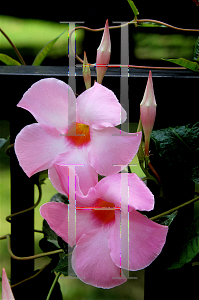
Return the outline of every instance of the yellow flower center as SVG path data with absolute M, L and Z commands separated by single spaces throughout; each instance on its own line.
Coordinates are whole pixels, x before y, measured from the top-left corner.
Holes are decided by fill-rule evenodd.
M 90 133 L 89 126 L 87 125 L 76 122 L 76 124 L 72 125 L 67 134 L 67 138 L 77 147 L 82 146 L 90 142 Z

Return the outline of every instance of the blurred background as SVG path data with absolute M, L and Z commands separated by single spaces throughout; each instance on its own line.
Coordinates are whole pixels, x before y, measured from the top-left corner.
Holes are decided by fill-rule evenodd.
M 0 26 L 13 42 L 21 53 L 27 65 L 31 65 L 36 55 L 46 43 L 58 36 L 65 30 L 66 31 L 55 44 L 41 65 L 48 66 L 68 66 L 68 39 L 67 24 L 59 22 L 74 21 L 80 25 L 96 28 L 103 27 L 107 18 L 111 27 L 115 21 L 122 22 L 133 20 L 133 14 L 127 0 L 113 1 L 103 1 L 97 2 L 83 1 L 79 2 L 71 1 L 70 3 L 58 1 L 52 5 L 47 5 L 37 1 L 28 6 L 14 2 L 10 6 L 7 2 L 1 3 L 0 18 Z M 130 64 L 140 65 L 171 66 L 168 62 L 162 61 L 162 58 L 176 58 L 183 57 L 192 61 L 195 42 L 198 36 L 193 33 L 184 33 L 164 28 L 135 28 L 134 25 L 129 25 L 129 42 Z M 189 28 L 199 28 L 199 8 L 192 0 L 178 1 L 160 1 L 134 0 L 140 12 L 139 19 L 149 18 L 162 21 L 178 27 Z M 77 299 L 81 300 L 88 299 L 113 299 L 118 300 L 122 299 L 144 300 L 144 271 L 136 272 L 131 276 L 137 276 L 138 280 L 130 280 L 122 286 L 109 290 L 96 289 L 83 283 L 77 279 L 69 279 L 61 277 L 59 281 L 63 292 L 63 298 L 68 300 Z M 5 221 L 5 217 L 10 214 L 10 184 L 9 157 L 4 153 L 9 141 L 0 151 L 0 236 L 10 233 L 10 224 Z M 76 33 L 76 48 L 77 54 L 83 57 L 83 51 L 86 51 L 89 63 L 94 63 L 96 58 L 96 52 L 101 40 L 102 32 L 96 33 L 79 30 Z M 111 64 L 120 64 L 120 29 L 110 31 L 112 45 Z M 7 250 L 6 240 L 1 240 L 0 245 L 0 269 L 5 268 L 10 277 L 10 260 Z M 9 134 L 9 111 L 4 112 L 2 105 L 0 115 L 0 138 L 7 138 Z M 164 86 L 165 98 L 170 98 L 178 100 L 180 88 L 182 84 L 178 81 L 176 91 L 169 80 Z M 0 53 L 6 54 L 17 60 L 16 55 L 5 37 L 0 32 Z M 56 192 L 48 179 L 43 187 L 42 204 L 48 201 Z M 167 127 L 168 117 L 163 106 L 159 105 L 160 113 L 155 128 Z M 135 94 L 138 104 L 142 99 L 147 79 L 143 79 L 136 88 L 137 91 L 129 92 Z M 191 115 L 191 106 L 189 110 L 185 109 L 186 113 L 173 123 L 172 126 L 184 124 L 193 119 Z M 42 229 L 42 219 L 39 213 L 39 208 L 35 208 L 35 229 Z M 39 269 L 49 262 L 49 258 L 35 260 L 35 269 Z M 35 233 L 35 253 L 41 253 L 38 243 L 41 238 L 40 233 Z M 156 89 L 157 99 L 163 95 L 157 79 L 154 83 Z M 5 91 L 10 88 L 4 86 L 4 92 L 1 97 L 2 101 L 13 100 L 6 97 Z M 190 94 L 189 82 L 181 93 L 186 95 Z M 135 122 L 139 116 L 139 105 L 135 113 Z M 114 86 L 113 82 L 106 80 L 105 84 Z M 35 190 L 35 199 L 37 199 L 37 190 Z M 193 93 L 192 100 L 195 92 L 192 88 Z M 172 114 L 177 115 L 176 111 Z

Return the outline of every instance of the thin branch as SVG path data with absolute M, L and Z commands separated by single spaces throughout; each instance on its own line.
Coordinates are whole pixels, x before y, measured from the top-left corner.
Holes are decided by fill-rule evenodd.
M 175 211 L 190 204 L 195 202 L 199 200 L 199 196 L 197 197 L 192 199 L 178 206 L 164 212 L 160 214 L 150 218 L 151 220 L 155 220 L 163 216 L 170 214 Z
M 155 23 L 159 25 L 162 25 L 175 30 L 190 32 L 199 32 L 199 29 L 188 29 L 176 27 L 172 25 L 156 20 L 148 19 L 142 19 L 138 20 L 138 18 L 136 21 L 134 20 L 121 25 L 115 26 L 110 26 L 109 29 L 114 29 L 124 27 L 131 24 L 137 25 L 137 24 L 146 22 L 149 23 Z M 180 70 L 187 69 L 184 67 L 160 67 L 148 66 L 128 65 L 112 64 L 104 65 L 104 66 L 109 67 L 116 67 L 127 68 L 146 69 L 152 69 L 171 70 Z M 80 26 L 76 27 L 70 32 L 69 37 L 69 41 L 71 48 L 71 49 L 77 60 L 83 64 L 83 60 L 76 54 L 72 46 L 71 39 L 71 37 L 74 31 L 78 29 L 82 29 L 94 32 L 103 31 L 104 29 L 105 28 L 92 29 L 88 27 L 83 26 Z M 96 66 L 95 62 L 94 64 L 88 63 L 89 66 Z
M 4 36 L 10 44 L 14 50 L 22 65 L 26 65 L 25 60 L 24 62 L 23 58 L 18 50 L 14 44 L 3 30 L 0 28 L 0 31 Z
M 49 264 L 48 264 L 44 266 L 38 271 L 38 272 L 30 277 L 27 278 L 15 284 L 11 285 L 11 288 L 13 288 L 25 282 L 34 278 L 40 274 Z
M 189 29 L 176 27 L 172 25 L 165 23 L 161 21 L 149 19 L 139 19 L 138 21 L 137 19 L 137 24 L 142 23 L 154 23 L 165 26 L 172 29 L 181 31 L 192 32 L 199 32 L 199 29 Z
M 36 259 L 47 256 L 55 254 L 62 253 L 63 251 L 64 250 L 60 249 L 48 252 L 37 254 L 32 256 L 24 257 L 19 257 L 13 254 L 12 249 L 11 251 L 10 235 L 11 234 L 7 234 L 7 246 L 9 254 L 13 259 L 24 261 L 22 260 L 29 260 Z
M 41 200 L 42 196 L 42 190 L 40 184 L 37 184 L 38 190 L 39 190 L 39 194 L 37 202 L 31 207 L 22 211 L 12 214 L 6 217 L 6 221 L 11 222 L 11 218 L 21 214 L 24 213 L 25 213 L 31 210 L 36 208 L 39 204 Z
M 51 295 L 55 286 L 55 285 L 57 282 L 61 274 L 61 272 L 59 272 L 57 273 L 52 285 L 48 294 L 46 300 L 50 300 Z

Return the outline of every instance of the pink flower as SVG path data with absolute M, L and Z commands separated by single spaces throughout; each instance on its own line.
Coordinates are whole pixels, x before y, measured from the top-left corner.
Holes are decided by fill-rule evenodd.
M 137 152 L 141 138 L 141 132 L 135 134 L 125 133 L 114 127 L 126 120 L 126 112 L 121 106 L 113 92 L 100 84 L 96 83 L 76 98 L 71 88 L 65 83 L 59 80 L 52 78 L 41 80 L 32 85 L 17 105 L 27 110 L 34 116 L 38 123 L 31 124 L 23 128 L 17 136 L 15 142 L 15 151 L 20 164 L 24 171 L 29 177 L 42 170 L 49 169 L 49 178 L 55 173 L 54 165 L 58 164 L 65 165 L 77 165 L 76 170 L 79 177 L 80 185 L 82 191 L 85 195 L 91 186 L 95 186 L 98 180 L 98 173 L 105 176 L 119 172 L 125 165 L 129 164 Z
M 149 147 L 150 137 L 153 127 L 155 120 L 156 112 L 156 108 L 157 104 L 156 104 L 153 86 L 152 75 L 151 71 L 150 70 L 148 79 L 147 84 L 143 98 L 142 102 L 140 103 L 140 107 L 141 119 L 144 132 L 145 142 L 145 155 L 149 156 Z
M 168 227 L 155 223 L 137 211 L 149 211 L 153 209 L 154 205 L 154 198 L 151 192 L 139 177 L 134 173 L 130 174 L 126 173 L 120 173 L 108 176 L 99 181 L 95 187 L 91 188 L 86 196 L 77 196 L 75 202 L 75 197 L 70 197 L 69 206 L 63 203 L 51 202 L 45 204 L 41 206 L 40 211 L 42 217 L 46 220 L 53 231 L 72 247 L 76 245 L 72 254 L 72 267 L 79 279 L 86 283 L 96 287 L 107 288 L 111 288 L 121 284 L 127 280 L 122 271 L 121 268 L 134 271 L 147 267 L 160 253 L 165 243 Z M 64 166 L 59 166 L 62 174 L 61 179 L 62 190 L 66 191 L 67 187 Z M 76 224 L 76 228 L 71 236 L 71 224 Z M 74 213 L 69 222 L 68 214 L 74 209 Z M 77 190 L 79 188 L 78 175 L 76 181 Z
M 110 60 L 111 50 L 111 44 L 109 30 L 108 20 L 107 20 L 105 25 L 104 32 L 99 48 L 97 50 L 97 56 L 96 60 L 97 70 L 97 81 L 98 83 L 102 83 L 102 81 L 107 69 L 107 67 L 103 67 L 99 65 L 108 65 Z
M 3 267 L 2 272 L 2 300 L 15 300 L 10 286 L 7 276 L 5 269 Z

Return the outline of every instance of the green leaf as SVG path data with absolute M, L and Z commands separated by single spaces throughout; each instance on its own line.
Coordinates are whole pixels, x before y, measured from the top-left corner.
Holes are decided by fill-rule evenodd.
M 127 0 L 131 8 L 132 9 L 135 16 L 136 18 L 139 13 L 138 9 L 137 8 L 132 0 Z
M 139 27 L 160 27 L 167 28 L 167 26 L 162 24 L 160 24 L 153 22 L 140 22 L 136 25 Z
M 195 61 L 199 61 L 199 36 L 198 38 L 195 45 L 194 54 L 194 59 Z
M 57 265 L 53 271 L 56 272 L 61 272 L 64 276 L 68 276 L 68 255 L 66 254 L 64 254 L 60 259 Z
M 174 212 L 168 215 L 163 216 L 160 218 L 155 220 L 155 222 L 161 224 L 161 225 L 170 226 L 170 225 L 173 221 L 177 215 L 177 211 L 174 211 Z
M 199 64 L 197 62 L 193 62 L 185 59 L 184 58 L 180 58 L 178 59 L 163 59 L 163 60 L 171 62 L 186 68 L 191 70 L 197 72 L 199 71 Z
M 0 54 L 0 61 L 1 61 L 7 65 L 15 66 L 16 65 L 21 65 L 19 62 L 12 58 L 7 55 L 3 54 Z
M 1 138 L 0 139 L 0 147 L 1 149 L 4 145 L 9 139 L 9 136 L 7 139 Z
M 154 131 L 151 133 L 151 137 L 155 143 L 155 146 L 158 153 L 162 160 L 169 169 L 170 174 L 176 174 L 176 170 L 180 176 L 188 180 L 192 180 L 196 183 L 199 183 L 199 122 L 195 124 L 189 124 L 185 126 L 179 126 L 172 128 L 171 127 Z
M 43 223 L 43 228 L 44 236 L 47 240 L 49 242 L 53 244 L 58 248 L 60 248 L 58 241 L 58 237 L 56 233 L 50 228 L 46 220 L 44 220 Z
M 63 32 L 58 36 L 57 37 L 46 44 L 37 55 L 32 65 L 34 66 L 38 66 L 41 65 L 41 64 L 46 57 L 48 53 L 56 42 L 62 35 L 63 34 L 67 31 L 66 30 Z
M 69 204 L 68 197 L 60 193 L 58 193 L 54 195 L 50 200 L 50 202 L 61 202 L 65 204 Z
M 129 166 L 132 173 L 136 173 L 136 174 L 138 177 L 142 178 L 146 176 L 142 170 L 140 166 L 139 161 L 137 154 L 136 154 L 132 161 L 130 162 Z
M 199 253 L 199 215 L 186 230 L 184 236 L 184 242 L 181 247 L 178 254 L 176 259 L 171 265 L 168 269 L 176 269 L 180 268 L 187 263 L 192 261 L 195 256 Z

